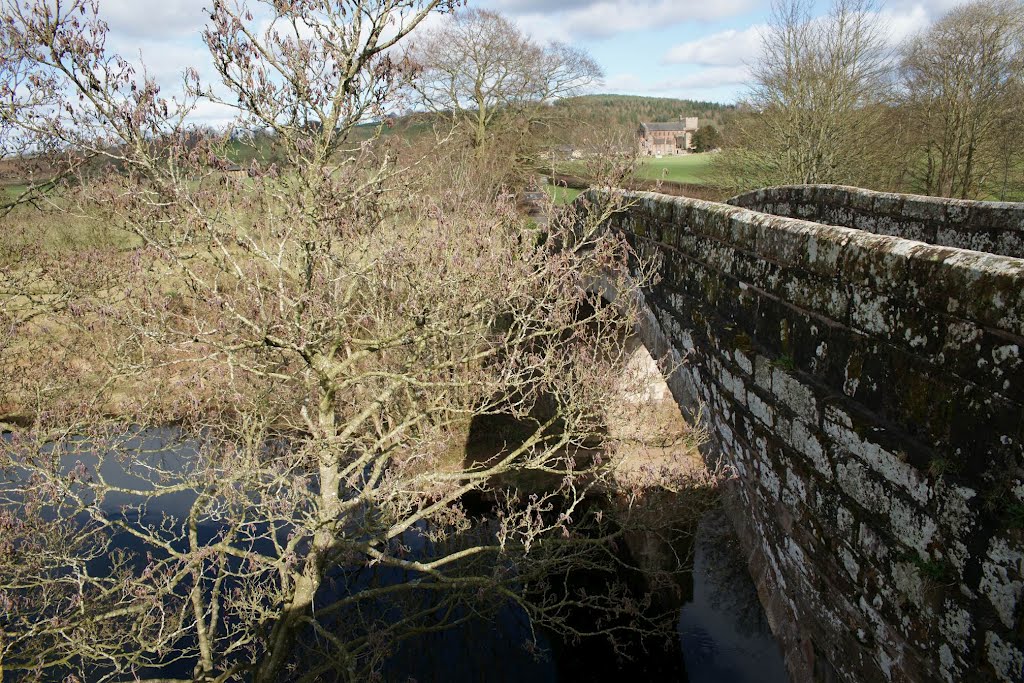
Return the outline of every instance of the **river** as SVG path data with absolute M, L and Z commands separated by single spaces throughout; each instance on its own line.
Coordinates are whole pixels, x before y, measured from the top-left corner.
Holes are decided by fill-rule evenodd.
M 524 614 L 508 604 L 499 610 L 496 617 L 486 622 L 476 620 L 443 632 L 422 636 L 398 646 L 383 670 L 385 681 L 446 682 L 545 683 L 559 681 L 674 681 L 696 683 L 784 683 L 788 680 L 780 651 L 772 635 L 728 521 L 719 508 L 704 515 L 697 528 L 693 551 L 692 594 L 679 611 L 677 636 L 672 642 L 637 645 L 625 660 L 615 656 L 603 640 L 569 643 L 554 634 L 541 632 L 537 651 L 523 647 L 531 634 Z M 167 467 L 184 466 L 194 455 L 188 446 L 176 441 L 175 451 L 162 448 L 164 434 L 154 431 L 141 437 L 145 447 Z M 163 507 L 147 510 L 156 520 L 166 513 L 181 517 L 191 504 L 192 494 L 180 493 L 160 499 Z M 104 472 L 110 482 L 125 486 L 139 486 L 140 480 L 117 468 L 117 461 L 107 459 Z M 188 675 L 191 664 L 165 668 L 159 675 Z M 131 549 L 132 537 L 120 536 L 116 543 Z M 112 510 L 129 501 L 111 497 Z M 374 580 L 395 581 L 401 578 L 376 576 Z

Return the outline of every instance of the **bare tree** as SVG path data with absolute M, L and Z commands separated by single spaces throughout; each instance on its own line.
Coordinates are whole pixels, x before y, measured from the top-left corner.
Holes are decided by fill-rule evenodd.
M 773 17 L 762 38 L 762 53 L 753 67 L 754 84 L 747 100 L 752 113 L 737 117 L 730 132 L 734 147 L 720 158 L 732 184 L 742 186 L 760 186 L 785 183 L 834 183 L 867 184 L 879 149 L 878 129 L 885 112 L 883 105 L 889 100 L 890 62 L 874 5 L 870 0 L 835 0 L 828 17 L 812 17 L 813 3 L 803 0 L 782 0 L 773 4 Z
M 1005 194 L 1012 170 L 1019 159 L 1019 134 L 1021 130 L 1021 93 L 1024 70 L 1024 22 L 1021 18 L 1024 5 L 1015 0 L 985 0 L 953 9 L 930 28 L 910 40 L 903 50 L 901 68 L 904 104 L 920 159 L 912 168 L 916 189 L 929 194 L 966 198 L 975 198 L 997 193 Z
M 541 46 L 524 34 L 507 18 L 489 10 L 469 9 L 455 14 L 447 23 L 416 40 L 407 54 L 418 70 L 411 84 L 421 105 L 431 111 L 451 116 L 454 122 L 467 128 L 474 148 L 483 148 L 498 129 L 526 131 L 548 105 L 561 98 L 575 95 L 602 79 L 602 70 L 592 58 L 579 49 L 557 42 Z
M 229 96 L 219 96 L 189 70 L 185 93 L 169 98 L 137 67 L 106 50 L 107 29 L 93 0 L 1 0 L 6 55 L 3 126 L 29 148 L 48 151 L 76 178 L 50 206 L 66 215 L 115 227 L 134 237 L 116 248 L 90 248 L 26 275 L 40 260 L 21 251 L 0 266 L 5 329 L 0 354 L 4 367 L 28 370 L 0 375 L 0 392 L 24 416 L 0 441 L 0 669 L 21 679 L 124 680 L 191 668 L 176 678 L 191 681 L 365 680 L 396 643 L 510 601 L 534 620 L 585 636 L 648 628 L 649 617 L 613 580 L 606 593 L 552 594 L 546 582 L 581 568 L 605 568 L 630 514 L 615 529 L 587 510 L 587 493 L 613 486 L 615 442 L 604 424 L 621 379 L 635 304 L 629 295 L 607 306 L 592 285 L 601 278 L 624 295 L 646 282 L 650 272 L 620 239 L 596 229 L 613 205 L 552 223 L 543 237 L 523 223 L 511 206 L 480 204 L 461 196 L 422 197 L 413 192 L 416 165 L 399 167 L 383 143 L 351 144 L 348 133 L 368 113 L 382 113 L 402 72 L 390 53 L 430 12 L 454 9 L 442 0 L 339 0 L 332 2 L 213 2 L 205 38 Z M 273 130 L 285 165 L 253 163 L 242 177 L 224 172 L 229 136 L 196 135 L 188 116 L 204 97 L 235 106 L 248 127 Z M 500 416 L 516 432 L 487 453 L 466 450 L 472 422 Z M 602 616 L 590 629 L 567 618 L 577 604 Z M 44 87 L 50 104 L 37 108 L 20 78 Z M 474 492 L 492 501 L 482 517 L 464 505 Z M 105 160 L 87 176 L 73 160 L 85 154 Z M 65 355 L 53 348 L 56 329 L 78 344 Z M 406 580 L 366 579 L 374 571 L 401 573 Z

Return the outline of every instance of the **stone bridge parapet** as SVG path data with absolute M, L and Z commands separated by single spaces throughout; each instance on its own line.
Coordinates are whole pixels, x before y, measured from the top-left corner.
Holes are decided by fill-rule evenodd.
M 722 456 L 738 474 L 729 494 L 729 512 L 746 546 L 752 572 L 795 681 L 1024 681 L 1024 263 L 1020 251 L 1024 205 L 934 200 L 830 186 L 775 188 L 737 197 L 734 206 L 648 193 L 625 193 L 626 207 L 609 221 L 644 254 L 660 256 L 662 281 L 644 294 L 650 315 L 642 335 L 652 352 L 685 361 L 668 379 L 675 398 L 690 417 L 701 414 L 712 435 L 708 457 Z M 959 246 L 985 247 L 1004 254 L 965 250 Z
M 1003 202 L 985 202 L 877 192 L 853 187 L 829 185 L 801 185 L 769 188 L 748 193 L 729 200 L 730 204 L 775 215 L 858 229 L 873 233 L 891 235 L 933 244 L 1024 258 L 1024 204 Z

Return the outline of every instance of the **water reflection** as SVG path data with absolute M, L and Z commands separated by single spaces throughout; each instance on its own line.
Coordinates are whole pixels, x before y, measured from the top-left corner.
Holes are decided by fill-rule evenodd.
M 704 516 L 698 527 L 694 564 L 694 598 L 681 611 L 679 630 L 690 683 L 788 683 L 789 679 L 779 647 L 772 634 L 730 523 L 720 508 Z
M 678 643 L 650 643 L 646 650 L 635 648 L 632 661 L 619 661 L 604 641 L 596 638 L 575 645 L 541 633 L 538 650 L 528 647 L 532 632 L 523 612 L 507 603 L 485 617 L 473 618 L 457 628 L 425 635 L 397 644 L 383 671 L 385 681 L 534 683 L 613 680 L 672 681 L 699 683 L 784 683 L 788 681 L 779 649 L 773 638 L 727 519 L 720 510 L 706 515 L 699 525 L 695 547 L 694 586 L 693 600 L 681 609 Z M 198 444 L 181 438 L 174 430 L 154 430 L 129 435 L 115 447 L 147 453 L 149 466 L 165 473 L 187 473 L 195 466 Z M 112 492 L 104 501 L 104 507 L 111 515 L 128 515 L 145 524 L 186 517 L 195 497 L 194 491 L 180 491 L 144 499 Z M 108 484 L 151 492 L 153 470 L 133 471 L 116 457 L 99 458 L 74 448 L 65 466 L 69 469 L 79 461 L 93 473 L 97 466 Z M 388 584 L 407 580 L 400 572 L 378 572 L 371 577 L 339 567 L 333 573 L 333 590 L 343 593 L 357 591 L 372 582 Z M 146 550 L 134 537 L 121 532 L 113 537 L 111 546 L 143 556 Z M 164 665 L 149 673 L 165 676 L 189 676 L 193 661 Z M 426 551 L 421 537 L 412 531 L 402 540 L 416 552 Z M 220 530 L 214 526 L 200 527 L 201 543 L 213 538 Z M 20 477 L 17 471 L 0 475 L 1 490 Z M 102 573 L 109 568 L 102 559 L 90 571 Z M 379 604 L 380 617 L 385 619 L 390 606 Z M 468 604 L 459 616 L 470 615 Z M 8 497 L 8 505 L 19 499 Z
M 547 683 L 573 679 L 559 677 L 557 664 L 550 654 L 550 643 L 542 633 L 538 639 L 541 650 L 532 653 L 525 645 L 530 638 L 529 624 L 521 611 L 506 604 L 492 620 L 477 619 L 452 629 L 423 635 L 398 647 L 391 658 L 385 663 L 382 674 L 385 681 L 431 683 Z
M 782 655 L 768 623 L 730 523 L 721 508 L 708 513 L 699 524 L 695 544 L 693 599 L 681 609 L 678 627 L 679 643 L 684 662 L 678 661 L 679 647 L 633 652 L 633 660 L 619 662 L 600 639 L 573 645 L 554 638 L 541 639 L 541 646 L 551 650 L 539 660 L 522 648 L 528 628 L 521 614 L 506 608 L 491 622 L 476 621 L 445 633 L 435 634 L 401 648 L 388 666 L 385 680 L 457 683 L 496 681 L 504 683 L 535 683 L 588 681 L 642 681 L 652 683 L 790 683 Z

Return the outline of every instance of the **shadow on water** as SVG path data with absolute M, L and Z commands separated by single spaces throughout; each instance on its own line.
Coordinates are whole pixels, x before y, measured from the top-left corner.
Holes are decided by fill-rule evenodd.
M 678 638 L 629 642 L 629 658 L 619 658 L 603 638 L 591 638 L 572 643 L 552 633 L 540 632 L 532 648 L 533 635 L 525 614 L 510 602 L 474 617 L 473 607 L 465 605 L 456 616 L 467 620 L 453 629 L 424 634 L 397 645 L 383 667 L 383 681 L 534 683 L 562 681 L 690 681 L 694 683 L 782 683 L 788 680 L 781 657 L 724 515 L 715 511 L 701 521 L 696 538 L 692 593 L 683 587 L 689 601 L 679 609 Z M 195 447 L 166 430 L 152 430 L 136 436 L 132 447 L 140 447 L 158 459 L 166 470 L 189 467 L 196 454 Z M 406 581 L 409 577 L 398 571 L 368 574 L 340 567 L 333 574 L 333 591 L 354 592 L 372 583 L 377 585 Z M 182 492 L 160 498 L 160 507 L 152 506 L 144 513 L 154 521 L 168 515 L 183 518 L 194 500 L 194 494 Z M 569 583 L 555 589 L 600 591 L 609 579 L 606 575 L 578 572 L 569 576 Z M 117 460 L 107 459 L 104 474 L 111 483 L 122 486 L 140 486 L 144 482 L 129 471 L 118 470 Z M 145 673 L 171 677 L 190 676 L 194 662 L 182 662 Z M 113 540 L 117 547 L 142 554 L 147 550 L 132 537 L 122 533 Z M 614 578 L 642 591 L 639 575 L 624 569 Z M 215 537 L 220 531 L 213 527 L 200 529 L 203 542 Z M 593 616 L 581 611 L 572 617 L 583 628 Z M 107 501 L 111 510 L 132 502 L 113 497 Z M 624 566 L 633 564 L 625 543 L 620 549 Z M 468 507 L 487 508 L 487 500 L 466 501 Z M 674 596 L 663 604 L 676 611 L 680 599 Z M 382 619 L 388 619 L 389 605 L 379 604 Z
M 522 647 L 530 636 L 523 614 L 506 605 L 493 620 L 473 622 L 450 631 L 426 637 L 399 649 L 387 666 L 385 680 L 425 683 L 469 683 L 473 682 L 524 683 L 622 681 L 697 683 L 789 683 L 789 678 L 779 646 L 771 632 L 753 582 L 748 573 L 736 537 L 722 509 L 715 509 L 701 520 L 695 541 L 692 595 L 679 610 L 677 637 L 672 641 L 632 642 L 628 659 L 619 659 L 601 637 L 570 642 L 552 633 L 541 634 L 539 659 Z M 573 588 L 589 583 L 588 588 L 597 588 L 600 578 L 576 575 Z M 583 612 L 576 618 L 587 619 Z
M 702 518 L 692 539 L 693 553 L 681 552 L 694 558 L 693 570 L 683 572 L 682 595 L 667 590 L 656 596 L 651 609 L 678 615 L 678 628 L 674 638 L 627 638 L 625 658 L 618 656 L 603 636 L 572 641 L 552 632 L 540 632 L 538 653 L 526 647 L 532 636 L 524 613 L 506 604 L 489 620 L 477 620 L 442 633 L 432 634 L 398 649 L 385 668 L 385 680 L 457 683 L 484 681 L 515 683 L 622 681 L 729 683 L 788 683 L 784 663 L 727 518 L 718 507 Z M 621 543 L 616 550 L 621 564 L 615 575 L 591 571 L 575 571 L 564 584 L 548 586 L 563 594 L 578 591 L 599 592 L 612 581 L 624 582 L 634 595 L 641 595 L 649 588 L 637 567 L 644 563 L 630 551 L 644 552 L 645 541 L 657 543 L 657 539 L 634 539 L 634 543 Z M 505 445 L 523 440 L 522 425 L 498 416 L 473 421 L 467 441 L 466 456 L 468 461 L 486 461 Z M 570 616 L 570 626 L 588 631 L 598 616 L 578 609 Z M 479 497 L 462 502 L 478 513 L 488 512 L 488 500 Z M 528 489 L 544 489 L 544 480 L 533 477 L 513 483 Z

